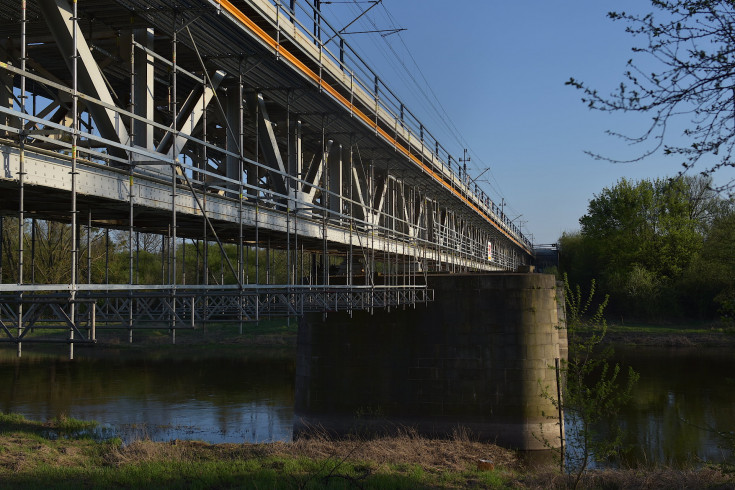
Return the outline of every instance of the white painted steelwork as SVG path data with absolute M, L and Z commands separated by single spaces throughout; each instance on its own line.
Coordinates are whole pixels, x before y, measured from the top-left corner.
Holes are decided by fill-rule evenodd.
M 24 304 L 54 292 L 67 298 L 72 326 L 79 297 L 103 291 L 126 291 L 130 300 L 158 290 L 170 305 L 167 327 L 174 331 L 182 325 L 186 299 L 213 301 L 209 287 L 217 283 L 218 291 L 239 305 L 230 319 L 240 322 L 259 319 L 262 313 L 297 314 L 287 303 L 324 309 L 349 309 L 410 304 L 430 298 L 423 281 L 424 273 L 512 270 L 530 261 L 532 245 L 496 204 L 477 187 L 458 163 L 310 3 L 273 0 L 83 0 L 0 0 L 0 17 L 7 20 L 7 35 L 0 42 L 0 204 L 0 222 L 20 222 L 14 247 L 0 250 L 0 271 L 6 270 L 0 293 L 14 295 L 3 311 L 17 316 L 8 338 L 18 344 L 25 336 Z M 28 262 L 26 222 L 31 218 L 34 246 L 36 221 L 71 223 L 68 279 L 45 285 L 36 280 L 35 251 Z M 127 277 L 109 285 L 109 249 L 105 254 L 105 284 L 93 284 L 91 248 L 94 229 L 121 230 L 128 257 Z M 160 282 L 139 285 L 139 233 L 160 235 Z M 259 300 L 258 287 L 286 287 L 275 307 Z M 196 271 L 186 266 L 186 245 L 197 253 Z M 127 325 L 135 323 L 134 308 L 120 309 Z M 80 341 L 79 332 L 70 327 L 68 342 Z M 347 288 L 335 296 L 327 289 L 338 284 Z M 209 262 L 218 256 L 221 271 L 213 271 Z M 82 260 L 85 244 L 76 239 L 86 232 L 86 261 Z M 199 288 L 187 292 L 194 274 Z M 195 313 L 192 322 L 208 318 L 206 313 Z M 149 311 L 167 311 L 164 302 Z

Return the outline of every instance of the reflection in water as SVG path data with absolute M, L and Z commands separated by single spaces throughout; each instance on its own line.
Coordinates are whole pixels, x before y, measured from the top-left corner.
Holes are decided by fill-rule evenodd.
M 0 365 L 0 411 L 20 413 L 31 419 L 46 420 L 63 415 L 86 420 L 95 420 L 110 427 L 125 440 L 147 437 L 153 440 L 196 439 L 212 442 L 257 442 L 292 439 L 294 360 L 252 360 L 212 359 L 193 361 L 173 361 L 90 359 L 72 361 L 45 358 L 33 360 L 25 358 L 19 361 L 4 360 Z
M 735 429 L 735 360 L 732 350 L 705 348 L 670 348 L 628 347 L 616 349 L 616 361 L 631 366 L 640 373 L 640 379 L 634 390 L 632 402 L 623 413 L 619 422 L 628 432 L 627 442 L 631 448 L 625 460 L 626 464 L 644 463 L 662 463 L 677 466 L 698 464 L 702 461 L 720 462 L 729 456 L 729 452 L 719 447 L 723 442 L 713 430 L 730 431 Z
M 86 420 L 97 420 L 125 439 L 148 437 L 154 440 L 197 439 L 212 442 L 256 442 L 291 439 L 293 418 L 295 357 L 292 353 L 273 359 L 214 359 L 178 361 L 164 360 L 125 360 L 106 358 L 68 360 L 48 358 L 14 358 L 9 353 L 0 360 L 0 411 L 20 413 L 31 419 L 46 420 L 63 415 Z M 719 447 L 720 441 L 716 434 L 700 428 L 735 429 L 735 358 L 730 351 L 703 348 L 695 349 L 632 348 L 617 348 L 615 360 L 632 367 L 641 374 L 632 402 L 618 422 L 628 429 L 631 451 L 626 462 L 685 464 L 702 460 L 721 461 L 725 455 Z

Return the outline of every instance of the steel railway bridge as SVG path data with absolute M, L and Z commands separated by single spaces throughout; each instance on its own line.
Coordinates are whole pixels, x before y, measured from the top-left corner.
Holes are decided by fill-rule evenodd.
M 0 278 L 0 340 L 18 344 L 52 340 L 35 331 L 63 330 L 72 356 L 75 343 L 95 342 L 97 329 L 132 328 L 170 328 L 191 328 L 205 322 L 258 320 L 264 316 L 403 306 L 432 300 L 423 275 L 436 272 L 513 270 L 530 262 L 532 244 L 470 177 L 466 170 L 412 113 L 323 16 L 317 0 L 75 0 L 0 0 Z M 141 241 L 154 237 L 155 250 Z M 63 274 L 51 274 L 50 267 L 62 268 Z

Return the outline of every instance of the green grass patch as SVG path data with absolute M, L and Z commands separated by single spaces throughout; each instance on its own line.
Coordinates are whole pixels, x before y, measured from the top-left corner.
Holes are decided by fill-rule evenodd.
M 524 468 L 510 452 L 492 445 L 462 439 L 441 441 L 410 436 L 399 436 L 377 440 L 338 441 L 322 438 L 290 443 L 217 445 L 191 441 L 153 442 L 139 440 L 123 447 L 120 440 L 97 441 L 86 438 L 50 438 L 47 429 L 75 429 L 88 427 L 87 423 L 70 419 L 57 419 L 45 423 L 30 421 L 17 414 L 0 414 L 0 487 L 12 489 L 139 488 L 189 489 L 228 488 L 263 489 L 428 489 L 563 488 L 568 481 L 553 468 Z M 711 468 L 685 471 L 653 468 L 649 470 L 608 470 L 590 473 L 581 484 L 585 488 L 638 488 L 663 479 L 662 489 L 670 486 L 729 488 L 733 477 Z M 491 471 L 478 471 L 476 467 L 477 455 L 492 454 L 497 466 Z
M 56 488 L 60 489 L 86 487 L 163 488 L 202 488 L 345 489 L 363 488 L 372 489 L 462 488 L 469 486 L 477 488 L 507 488 L 508 480 L 496 475 L 474 472 L 432 474 L 414 465 L 399 466 L 395 468 L 378 467 L 360 462 L 331 459 L 315 460 L 300 457 L 282 458 L 271 458 L 267 457 L 216 461 L 180 461 L 163 458 L 157 461 L 135 462 L 120 465 L 100 464 L 55 465 L 45 462 L 11 473 L 0 470 L 4 488 Z
M 655 335 L 684 334 L 705 334 L 720 333 L 735 334 L 735 329 L 724 327 L 720 323 L 682 324 L 650 324 L 642 323 L 620 324 L 610 323 L 607 330 L 612 333 L 633 333 Z
M 28 420 L 21 414 L 0 414 L 0 435 L 15 434 L 22 434 L 29 439 L 41 442 L 62 438 L 69 439 L 96 439 L 102 441 L 108 440 L 102 431 L 98 431 L 99 423 L 95 421 L 85 421 L 61 415 L 47 422 L 41 422 Z
M 99 423 L 95 421 L 85 421 L 68 417 L 63 415 L 56 418 L 51 421 L 51 425 L 55 431 L 61 435 L 75 435 L 73 436 L 87 435 L 98 427 Z
M 386 439 L 375 450 L 369 451 L 359 458 L 351 456 L 355 450 L 365 449 L 373 441 L 334 441 L 326 439 L 288 443 L 260 444 L 228 444 L 216 445 L 193 441 L 154 442 L 137 441 L 125 446 L 117 439 L 100 441 L 82 437 L 56 437 L 52 434 L 65 431 L 72 433 L 96 428 L 97 424 L 63 417 L 46 422 L 30 421 L 18 414 L 0 414 L 0 479 L 2 488 L 150 488 L 198 488 L 341 489 L 490 488 L 508 487 L 510 473 L 483 472 L 467 469 L 472 466 L 471 456 L 462 456 L 467 464 L 436 468 L 436 461 L 447 461 L 456 455 L 455 450 L 472 453 L 476 451 L 501 450 L 491 445 L 480 446 L 468 441 L 452 443 L 445 442 L 441 453 L 425 452 L 439 443 L 418 438 Z M 410 445 L 397 457 L 421 460 L 413 448 L 425 445 L 424 454 L 435 457 L 434 461 L 426 461 L 427 466 L 414 462 L 385 462 L 382 447 L 400 447 L 401 443 Z

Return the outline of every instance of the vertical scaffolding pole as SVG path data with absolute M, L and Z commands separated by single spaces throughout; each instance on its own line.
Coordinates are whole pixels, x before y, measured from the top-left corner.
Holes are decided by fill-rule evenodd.
M 92 283 L 92 269 L 91 246 L 91 235 L 92 219 L 92 215 L 91 208 L 88 209 L 87 232 L 87 283 L 90 284 Z
M 77 237 L 77 203 L 76 186 L 79 130 L 78 99 L 78 54 L 77 50 L 78 44 L 78 9 L 77 0 L 73 1 L 73 16 L 72 20 L 73 30 L 73 43 L 72 96 L 72 153 L 71 186 L 71 224 L 72 236 L 71 265 L 70 318 L 72 325 L 76 325 L 76 310 L 75 306 L 76 294 L 78 248 Z M 74 330 L 70 328 L 69 358 L 74 359 Z
M 391 191 L 389 195 L 391 196 L 392 232 L 392 237 L 394 241 L 398 238 L 397 217 L 397 205 L 396 201 L 397 197 L 397 182 L 393 181 L 390 186 L 391 186 Z M 398 266 L 398 245 L 396 241 L 395 246 L 395 269 L 397 272 Z M 397 285 L 398 278 L 396 273 L 395 277 L 391 278 L 390 283 L 393 285 Z M 388 262 L 391 262 L 390 258 Z M 390 246 L 387 248 L 391 248 Z
M 134 275 L 134 255 L 133 251 L 134 243 L 133 237 L 134 227 L 134 179 L 133 174 L 134 168 L 133 153 L 129 152 L 128 158 L 129 193 L 128 191 L 129 217 L 128 236 L 129 248 L 129 285 L 132 286 L 136 281 Z M 136 87 L 135 80 L 136 76 L 135 53 L 135 40 L 134 33 L 131 33 L 131 86 L 130 90 L 131 94 L 131 106 L 135 113 L 136 103 Z M 128 318 L 128 339 L 129 343 L 133 343 L 133 324 L 134 300 L 131 288 L 128 292 L 128 301 L 129 305 Z M 136 125 L 134 122 L 131 126 L 131 144 L 136 144 L 139 136 L 136 130 Z M 139 233 L 136 234 L 135 247 L 137 252 L 139 237 Z
M 172 113 L 173 117 L 173 128 L 174 132 L 172 140 L 172 150 L 173 162 L 171 168 L 172 172 L 171 185 L 172 219 L 169 246 L 169 283 L 171 287 L 170 301 L 171 302 L 170 325 L 172 344 L 175 344 L 176 336 L 176 286 L 177 280 L 176 275 L 177 271 L 176 250 L 177 222 L 176 197 L 177 185 L 177 173 L 179 161 L 179 149 L 177 148 L 178 130 L 176 124 L 178 117 L 177 90 L 177 16 L 174 15 L 173 37 L 172 41 L 173 85 Z
M 256 282 L 256 292 L 259 285 L 260 285 L 259 270 L 259 198 L 256 198 L 255 213 L 255 254 Z M 257 292 L 255 296 L 256 300 L 256 319 L 255 317 L 256 324 L 259 324 L 259 314 L 260 296 Z
M 36 241 L 37 223 L 35 218 L 32 218 L 31 221 L 31 283 L 35 285 L 36 258 L 35 249 Z
M 207 210 L 207 192 L 206 176 L 201 174 L 203 183 L 202 198 L 203 238 L 202 247 L 203 261 L 202 259 L 204 282 L 205 287 L 209 284 L 209 264 L 208 241 Z M 205 288 L 202 322 L 203 331 L 206 332 L 207 321 L 208 317 L 209 305 L 208 289 Z M 207 142 L 207 118 L 206 101 L 202 97 L 202 140 Z M 208 145 L 202 145 L 202 159 L 201 166 L 203 170 L 207 170 L 208 160 Z M 206 91 L 206 78 L 203 82 L 202 90 Z
M 166 284 L 166 249 L 167 241 L 162 234 L 161 238 L 160 257 L 161 274 L 160 278 L 161 284 Z M 170 236 L 170 225 L 169 223 L 166 233 L 166 237 Z
M 328 271 L 329 267 L 327 244 L 327 215 L 329 211 L 328 204 L 328 166 L 327 162 L 328 158 L 328 150 L 326 144 L 326 137 L 325 132 L 324 117 L 322 117 L 322 159 L 321 163 L 322 167 L 322 194 L 321 203 L 323 218 L 322 223 L 323 245 L 322 263 L 323 273 L 323 285 L 328 285 L 329 281 Z
M 290 301 L 291 293 L 292 274 L 291 269 L 291 250 L 290 246 L 291 240 L 290 220 L 291 210 L 292 194 L 296 194 L 293 190 L 293 166 L 291 163 L 293 158 L 291 145 L 290 106 L 291 91 L 289 91 L 287 98 L 286 123 L 287 144 L 286 146 L 288 167 L 288 171 L 286 175 L 286 186 L 287 190 L 286 211 L 286 268 L 287 296 Z M 290 326 L 290 313 L 289 313 L 287 322 Z
M 353 271 L 353 227 L 354 223 L 353 184 L 353 145 L 352 136 L 350 136 L 349 163 L 349 208 L 350 237 L 348 250 L 347 273 L 347 285 L 352 287 Z M 352 309 L 349 310 L 350 316 L 352 315 Z
M 25 147 L 25 120 L 22 116 L 19 120 L 19 170 L 18 174 L 19 182 L 19 210 L 18 214 L 19 218 L 18 227 L 18 285 L 24 284 L 23 271 L 24 225 L 24 193 L 25 157 L 24 151 Z M 20 77 L 20 113 L 26 114 L 26 79 L 25 75 L 26 65 L 26 56 L 27 42 L 26 35 L 27 13 L 27 0 L 21 0 L 21 67 L 22 73 Z M 22 291 L 19 295 L 17 334 L 19 339 L 23 332 L 23 295 Z M 20 341 L 17 344 L 17 356 L 22 357 L 22 345 Z
M 239 290 L 238 313 L 239 334 L 242 335 L 243 331 L 243 292 L 244 274 L 243 269 L 244 265 L 243 258 L 243 243 L 244 239 L 243 230 L 243 195 L 244 151 L 244 120 L 243 92 L 242 59 L 238 68 L 238 107 L 239 111 L 238 120 L 238 150 L 239 156 L 238 163 L 238 184 L 239 188 L 238 209 L 239 233 L 238 240 L 238 278 Z
M 271 273 L 272 275 L 271 260 L 271 250 L 270 246 L 271 244 L 270 233 L 267 238 L 266 247 L 266 283 L 267 285 L 271 284 L 272 278 Z
M 3 271 L 3 248 L 4 226 L 4 216 L 0 215 L 0 284 L 2 284 L 4 280 Z
M 109 228 L 105 228 L 105 267 L 104 278 L 105 284 L 109 284 L 109 255 L 110 243 Z
M 259 179 L 260 169 L 259 165 L 251 166 L 251 170 L 255 172 L 256 177 L 255 202 L 255 261 L 256 287 L 260 285 L 259 276 L 259 201 L 260 193 L 258 188 L 259 184 Z M 259 104 L 254 103 L 255 127 L 255 160 L 258 165 L 259 163 L 259 129 L 260 123 Z M 255 298 L 256 316 L 255 320 L 258 325 L 260 313 L 259 309 L 260 303 L 260 295 L 256 292 Z

